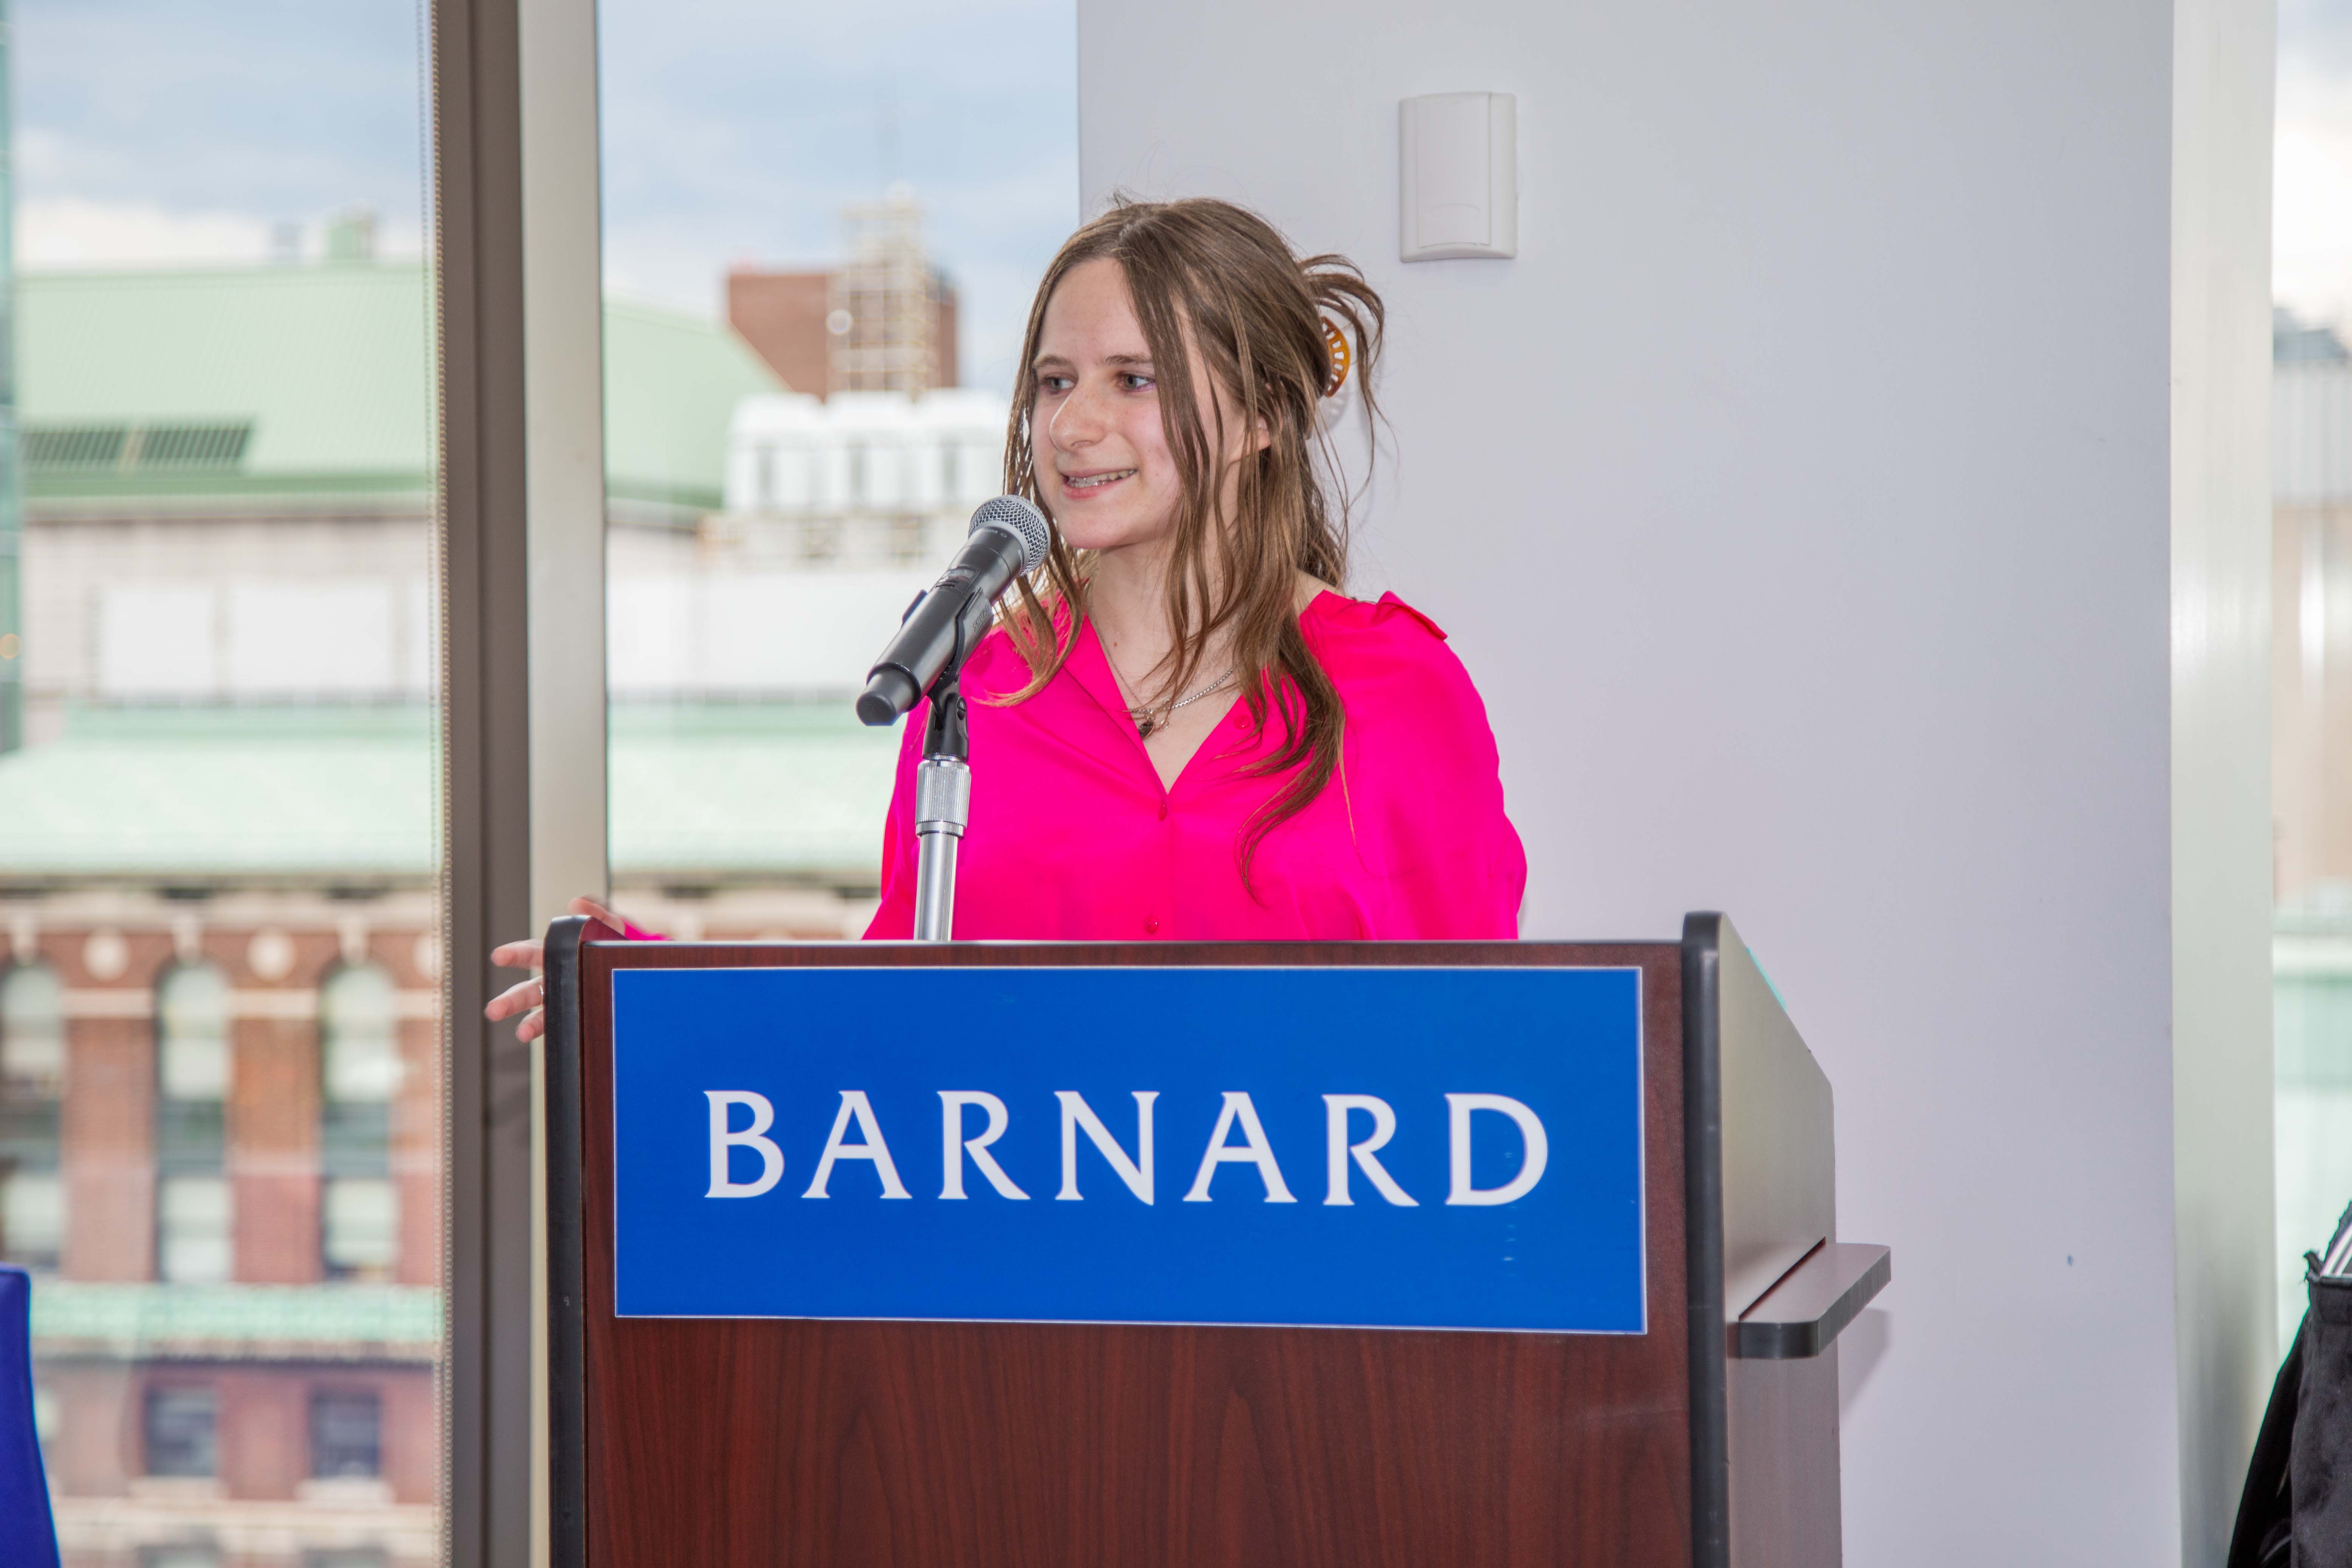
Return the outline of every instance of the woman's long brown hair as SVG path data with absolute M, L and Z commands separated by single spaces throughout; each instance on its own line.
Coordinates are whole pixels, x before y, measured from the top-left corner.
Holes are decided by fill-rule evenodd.
M 1326 318 L 1347 332 L 1368 421 L 1378 416 L 1371 384 L 1384 325 L 1384 306 L 1351 262 L 1332 254 L 1299 258 L 1275 227 L 1246 209 L 1212 198 L 1139 204 L 1122 199 L 1068 239 L 1045 274 L 1029 314 L 1007 442 L 1005 488 L 1052 511 L 1035 479 L 1032 423 L 1042 321 L 1054 289 L 1074 267 L 1101 258 L 1119 265 L 1152 359 L 1164 431 L 1182 481 L 1165 601 L 1174 650 L 1157 674 L 1171 693 L 1190 688 L 1212 637 L 1230 629 L 1235 674 L 1254 727 L 1282 723 L 1281 744 L 1251 772 L 1297 774 L 1248 824 L 1236 848 L 1244 877 L 1265 835 L 1312 803 L 1338 768 L 1344 717 L 1338 691 L 1304 641 L 1295 597 L 1299 572 L 1344 587 L 1349 551 L 1348 499 L 1319 416 L 1324 396 L 1338 388 Z M 1012 702 L 1040 691 L 1066 662 L 1086 609 L 1088 561 L 1068 545 L 1056 523 L 1045 564 L 1021 583 L 1004 623 L 1034 677 Z M 1224 515 L 1218 456 L 1232 447 L 1218 407 L 1202 408 L 1193 395 L 1192 354 L 1196 350 L 1243 431 L 1264 428 L 1271 440 L 1240 461 L 1234 515 Z M 1317 458 L 1335 480 L 1327 492 Z

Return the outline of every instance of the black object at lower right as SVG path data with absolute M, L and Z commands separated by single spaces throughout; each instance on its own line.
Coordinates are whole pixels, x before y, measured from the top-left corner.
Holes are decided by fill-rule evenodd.
M 2316 1255 L 2305 1254 L 2309 1307 L 2274 1384 L 2255 1440 L 2225 1568 L 2352 1568 L 2352 1281 L 2323 1276 Z M 2352 1207 L 2347 1207 L 2330 1237 L 2329 1251 L 2352 1226 Z
M 2299 1341 L 2302 1366 L 2289 1462 L 2293 1554 L 2294 1568 L 2352 1568 L 2352 1280 L 2320 1275 L 2316 1255 L 2306 1255 L 2310 1304 Z

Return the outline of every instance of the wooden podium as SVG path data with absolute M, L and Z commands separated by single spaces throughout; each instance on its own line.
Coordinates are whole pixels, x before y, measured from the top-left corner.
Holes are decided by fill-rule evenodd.
M 1822 1567 L 1840 1559 L 1836 1333 L 1889 1279 L 1888 1251 L 1836 1237 L 1830 1088 L 1728 921 L 1699 913 L 1677 943 L 1372 943 L 1270 945 L 728 944 L 623 942 L 576 918 L 550 931 L 546 1087 L 552 1562 L 556 1568 L 1465 1568 L 1572 1564 Z M 1601 970 L 1639 972 L 1640 1235 L 1647 1262 L 1641 1331 L 1600 1333 L 619 1314 L 615 1267 L 616 1118 L 615 976 L 632 972 L 1004 966 L 1028 971 L 1189 965 L 1234 969 Z M 1058 1219 L 1073 1211 L 1045 1203 L 1018 1212 Z

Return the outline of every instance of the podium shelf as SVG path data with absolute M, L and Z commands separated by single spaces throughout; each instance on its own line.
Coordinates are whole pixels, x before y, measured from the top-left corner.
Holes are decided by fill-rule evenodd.
M 1830 1242 L 1819 1245 L 1733 1324 L 1729 1354 L 1741 1359 L 1786 1360 L 1817 1357 L 1891 1279 L 1891 1251 L 1886 1246 Z

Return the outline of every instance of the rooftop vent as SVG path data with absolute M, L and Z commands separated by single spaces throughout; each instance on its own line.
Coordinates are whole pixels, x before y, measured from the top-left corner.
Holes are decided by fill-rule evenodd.
M 94 473 L 166 470 L 233 470 L 240 464 L 253 430 L 252 421 L 230 424 L 179 425 L 37 425 L 26 426 L 22 436 L 23 460 L 29 468 L 55 473 Z

